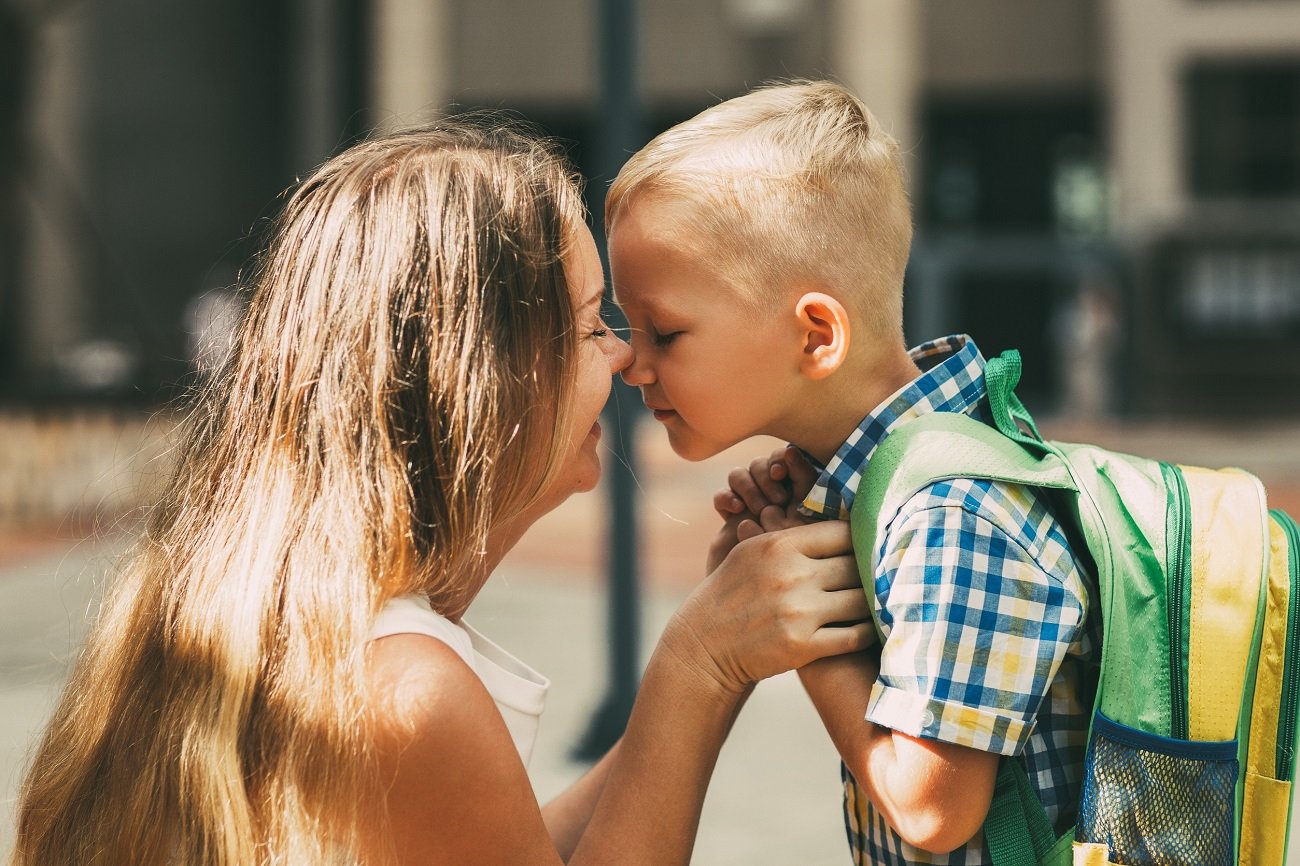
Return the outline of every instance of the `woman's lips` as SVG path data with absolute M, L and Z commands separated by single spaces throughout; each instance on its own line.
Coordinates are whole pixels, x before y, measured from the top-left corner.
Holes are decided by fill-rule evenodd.
M 597 440 L 601 439 L 602 433 L 602 428 L 598 419 L 593 424 L 588 436 Z

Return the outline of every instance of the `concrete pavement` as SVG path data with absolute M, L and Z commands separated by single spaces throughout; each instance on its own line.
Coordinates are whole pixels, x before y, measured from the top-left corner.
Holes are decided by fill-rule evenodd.
M 108 537 L 98 542 L 67 540 L 34 545 L 0 564 L 0 856 L 0 862 L 7 863 L 13 840 L 13 802 L 21 773 L 54 704 L 99 595 L 100 580 L 125 544 L 121 537 Z
M 720 759 L 706 805 L 694 860 L 697 864 L 780 866 L 847 862 L 839 813 L 837 758 L 795 676 L 785 675 L 761 685 L 748 703 Z M 545 802 L 578 777 L 585 768 L 568 759 L 600 701 L 605 683 L 605 599 L 598 583 L 563 566 L 539 565 L 512 559 L 491 580 L 467 617 L 479 628 L 548 676 L 553 683 L 530 772 L 540 800 Z M 13 802 L 21 773 L 60 688 L 103 579 L 126 540 L 113 538 L 51 547 L 0 568 L 0 854 L 4 863 L 13 843 Z M 660 589 L 647 594 L 644 621 L 648 647 L 680 599 L 682 592 Z

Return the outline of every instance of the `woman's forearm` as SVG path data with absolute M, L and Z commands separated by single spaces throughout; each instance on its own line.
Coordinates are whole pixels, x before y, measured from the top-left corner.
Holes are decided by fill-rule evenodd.
M 566 862 L 570 859 L 591 818 L 596 805 L 604 789 L 610 768 L 619 750 L 619 744 L 615 744 L 595 765 L 569 787 L 545 805 L 542 809 L 543 820 L 558 852 Z
M 578 866 L 615 863 L 678 866 L 689 862 L 707 786 L 721 747 L 755 682 L 824 656 L 860 650 L 869 639 L 869 626 L 861 623 L 868 613 L 858 582 L 846 526 L 828 522 L 764 535 L 740 543 L 683 604 L 666 629 L 648 665 L 626 733 L 610 763 L 590 818 L 569 863 Z
M 735 692 L 721 686 L 698 667 L 689 650 L 669 636 L 657 648 L 648 665 L 627 730 L 614 755 L 610 756 L 595 808 L 572 857 L 566 858 L 570 866 L 613 863 L 670 866 L 689 863 L 708 783 L 722 745 L 749 691 Z

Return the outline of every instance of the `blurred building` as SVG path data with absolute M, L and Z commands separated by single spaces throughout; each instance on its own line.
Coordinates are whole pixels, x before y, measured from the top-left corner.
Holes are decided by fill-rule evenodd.
M 908 330 L 912 339 L 967 329 L 988 353 L 1013 346 L 1023 349 L 1030 405 L 1088 415 L 1099 411 L 1300 414 L 1300 2 L 1284 0 L 640 0 L 641 68 L 646 135 L 773 77 L 834 76 L 862 95 L 907 149 L 919 230 L 909 281 Z M 11 399 L 152 399 L 188 371 L 197 299 L 233 284 L 280 192 L 307 168 L 371 127 L 401 125 L 442 111 L 484 107 L 512 108 L 568 141 L 583 168 L 597 131 L 596 0 L 190 0 L 91 0 L 54 4 L 0 0 L 4 86 L 0 293 L 0 385 Z M 594 199 L 609 178 L 591 178 Z

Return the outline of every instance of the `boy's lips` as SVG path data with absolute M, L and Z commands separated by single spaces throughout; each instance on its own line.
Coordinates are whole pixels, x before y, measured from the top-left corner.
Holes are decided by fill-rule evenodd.
M 646 403 L 647 408 L 651 410 L 655 419 L 662 422 L 674 417 L 677 413 L 670 409 L 662 408 Z

